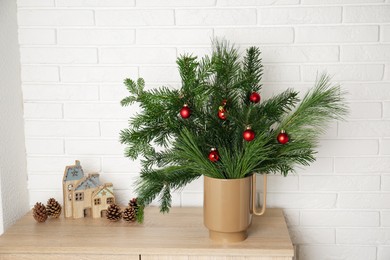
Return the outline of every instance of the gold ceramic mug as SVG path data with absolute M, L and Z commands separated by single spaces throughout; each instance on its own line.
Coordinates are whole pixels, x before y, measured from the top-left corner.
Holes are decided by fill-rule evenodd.
M 252 218 L 252 214 L 261 215 L 265 213 L 266 203 L 267 175 L 264 173 L 263 205 L 259 213 L 256 208 L 256 174 L 240 179 L 217 179 L 205 176 L 204 179 L 204 224 L 209 230 L 210 238 L 217 241 L 234 242 L 241 241 L 247 239 L 247 230 L 251 223 Z

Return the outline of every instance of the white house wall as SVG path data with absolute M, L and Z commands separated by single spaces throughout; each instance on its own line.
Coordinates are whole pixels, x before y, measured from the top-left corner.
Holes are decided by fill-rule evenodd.
M 18 42 L 17 11 L 16 3 L 12 0 L 2 0 L 0 3 L 0 174 L 0 216 L 0 234 L 12 224 L 20 217 L 29 210 L 27 186 L 26 153 L 23 120 L 23 105 L 20 74 L 20 59 Z
M 125 204 L 135 195 L 133 183 L 140 171 L 140 161 L 133 162 L 123 157 L 125 147 L 118 142 L 120 130 L 126 127 L 130 116 L 139 111 L 135 105 L 123 109 L 118 102 L 128 94 L 122 83 L 125 78 L 143 77 L 148 88 L 164 85 L 174 87 L 181 85 L 175 58 L 185 52 L 202 55 L 210 51 L 210 40 L 214 37 L 224 37 L 242 47 L 256 45 L 261 47 L 264 66 L 262 99 L 291 87 L 302 91 L 313 85 L 317 72 L 328 71 L 348 92 L 347 101 L 351 111 L 347 122 L 333 122 L 321 140 L 317 163 L 285 178 L 277 175 L 269 177 L 268 206 L 284 208 L 293 242 L 297 246 L 298 260 L 342 259 L 347 260 L 390 260 L 390 70 L 390 0 L 207 0 L 168 1 L 150 0 L 93 0 L 89 1 L 69 0 L 18 0 L 18 26 L 22 69 L 21 77 L 23 90 L 30 205 L 53 196 L 61 201 L 62 192 L 60 184 L 64 167 L 79 159 L 85 172 L 101 172 L 102 183 L 113 182 L 118 203 Z M 173 206 L 203 205 L 202 178 L 173 195 Z

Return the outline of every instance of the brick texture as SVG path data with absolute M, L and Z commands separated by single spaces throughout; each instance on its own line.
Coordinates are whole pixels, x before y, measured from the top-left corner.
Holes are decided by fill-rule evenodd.
M 390 0 L 384 0 L 151 0 L 18 0 L 18 30 L 20 47 L 22 88 L 23 92 L 28 178 L 30 204 L 52 197 L 62 201 L 61 178 L 65 166 L 79 158 L 86 172 L 101 172 L 103 181 L 113 182 L 119 202 L 126 203 L 129 197 L 135 196 L 133 184 L 140 171 L 141 162 L 128 160 L 123 154 L 125 147 L 118 142 L 119 131 L 127 126 L 129 117 L 140 111 L 137 105 L 121 108 L 119 101 L 128 94 L 122 83 L 125 78 L 144 77 L 148 88 L 164 85 L 174 88 L 180 86 L 180 78 L 175 61 L 177 57 L 185 52 L 201 56 L 210 52 L 210 41 L 215 37 L 226 38 L 242 49 L 253 44 L 261 48 L 264 67 L 262 98 L 269 97 L 290 87 L 303 91 L 307 90 L 321 71 L 328 71 L 347 93 L 346 101 L 350 108 L 350 114 L 344 122 L 332 122 L 320 141 L 316 161 L 311 166 L 297 169 L 297 174 L 284 177 L 276 175 L 269 176 L 268 206 L 284 209 L 292 240 L 296 248 L 296 260 L 318 260 L 333 259 L 356 260 L 387 260 L 390 256 L 390 90 Z M 173 206 L 203 206 L 203 178 L 200 178 L 173 195 Z M 263 186 L 259 177 L 258 190 Z

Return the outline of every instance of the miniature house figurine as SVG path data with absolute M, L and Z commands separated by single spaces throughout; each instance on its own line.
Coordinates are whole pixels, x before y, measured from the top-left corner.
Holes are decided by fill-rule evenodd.
M 99 179 L 99 174 L 95 173 L 84 176 L 84 172 L 78 160 L 76 160 L 74 165 L 66 166 L 63 178 L 63 200 L 65 217 L 82 218 L 86 216 L 91 216 L 94 218 L 104 217 L 109 204 L 115 203 L 115 199 L 113 191 L 113 185 L 110 183 L 100 184 Z

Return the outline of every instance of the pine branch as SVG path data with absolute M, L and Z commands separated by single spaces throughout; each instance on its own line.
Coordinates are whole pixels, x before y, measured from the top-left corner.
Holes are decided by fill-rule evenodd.
M 280 125 L 280 129 L 287 129 L 295 134 L 299 131 L 305 129 L 309 130 L 310 128 L 317 133 L 322 133 L 327 123 L 333 119 L 342 119 L 347 113 L 347 108 L 339 85 L 331 85 L 330 78 L 327 74 L 322 74 L 316 84 L 314 88 L 307 92 L 305 96 L 295 112 L 286 117 Z
M 266 145 L 269 141 L 269 136 L 265 133 L 259 133 L 253 141 L 248 142 L 241 140 L 243 143 L 242 147 L 235 147 L 231 148 L 223 147 L 219 150 L 221 157 L 221 163 L 226 173 L 227 178 L 234 179 L 243 178 L 250 175 L 258 170 L 258 165 L 260 165 L 271 156 L 272 152 L 271 147 Z
M 313 144 L 311 138 L 305 139 L 304 137 L 299 139 L 295 139 L 287 144 L 285 145 L 281 145 L 275 142 L 272 146 L 273 151 L 273 157 L 271 157 L 267 160 L 260 166 L 259 164 L 260 172 L 271 173 L 281 173 L 285 176 L 292 172 L 295 172 L 296 165 L 300 165 L 307 166 L 315 160 L 315 144 Z
M 161 212 L 167 212 L 171 206 L 171 192 L 182 187 L 202 175 L 217 178 L 242 178 L 255 172 L 266 173 L 281 173 L 285 176 L 295 170 L 296 165 L 308 165 L 315 160 L 316 148 L 319 136 L 329 121 L 345 116 L 347 109 L 339 85 L 331 85 L 329 76 L 325 74 L 320 77 L 313 89 L 308 92 L 299 104 L 298 92 L 289 89 L 258 104 L 249 103 L 249 95 L 253 92 L 259 92 L 262 86 L 261 81 L 263 69 L 259 49 L 253 46 L 247 50 L 245 56 L 241 60 L 238 50 L 224 41 L 214 41 L 212 54 L 199 60 L 189 54 L 178 57 L 177 63 L 182 81 L 181 90 L 173 90 L 166 87 L 144 91 L 145 81 L 140 78 L 136 82 L 127 78 L 124 83 L 130 94 L 121 101 L 122 107 L 137 103 L 141 111 L 129 120 L 129 128 L 121 131 L 120 142 L 126 145 L 125 155 L 133 159 L 142 156 L 142 171 L 136 185 L 136 190 L 141 208 L 138 212 L 139 222 L 143 219 L 143 207 L 158 198 Z M 279 144 L 276 139 L 281 130 L 286 130 L 291 140 L 286 145 Z M 255 139 L 249 142 L 243 140 L 243 132 L 249 124 L 255 133 Z M 211 147 L 217 148 L 220 156 L 219 162 L 212 162 L 207 158 Z M 191 110 L 191 117 L 184 119 L 178 113 L 185 103 Z M 224 107 L 227 117 L 224 121 L 218 117 L 218 110 L 226 100 Z
M 197 138 L 186 128 L 182 130 L 180 137 L 175 144 L 176 149 L 175 150 L 175 157 L 181 159 L 186 162 L 188 168 L 192 167 L 196 171 L 197 171 L 201 174 L 211 177 L 218 178 L 225 178 L 225 176 L 218 170 L 217 165 L 209 161 L 203 150 L 199 148 Z
M 294 112 L 286 115 L 274 133 L 274 141 L 275 157 L 264 164 L 264 171 L 269 172 L 274 172 L 281 171 L 285 176 L 290 172 L 294 171 L 294 168 L 297 164 L 302 165 L 308 165 L 315 160 L 315 149 L 317 145 L 319 135 L 323 132 L 327 123 L 334 119 L 340 119 L 347 114 L 347 110 L 339 85 L 331 86 L 329 75 L 323 74 L 317 82 L 314 88 L 307 92 L 305 96 Z M 291 141 L 285 145 L 281 145 L 276 142 L 276 136 L 282 129 L 287 131 Z

